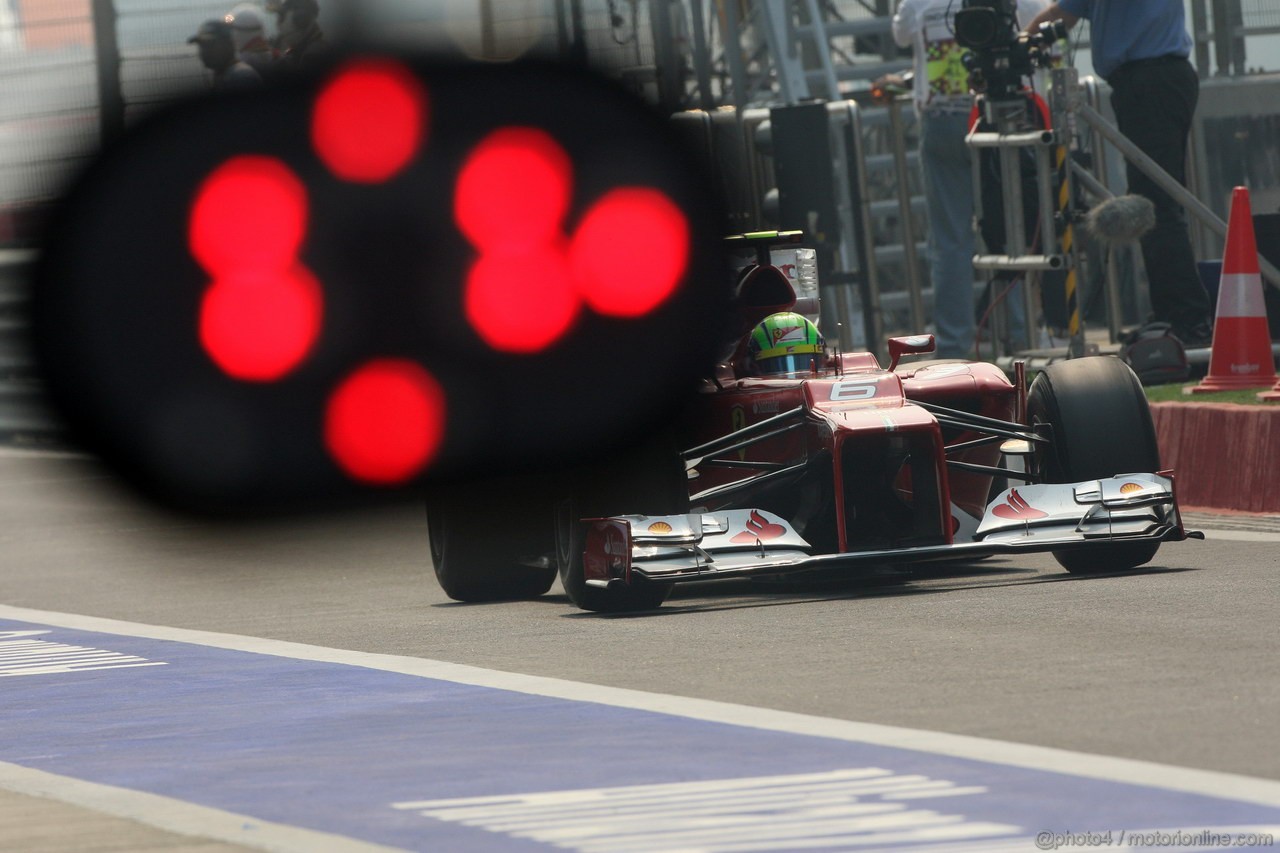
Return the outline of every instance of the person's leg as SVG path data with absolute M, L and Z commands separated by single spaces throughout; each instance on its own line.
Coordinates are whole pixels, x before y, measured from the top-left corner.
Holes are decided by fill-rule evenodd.
M 1003 343 L 1006 352 L 1014 352 L 1024 350 L 1028 347 L 1027 330 L 1026 297 L 1023 283 L 1027 274 L 1023 272 L 1011 286 L 1003 285 L 1001 290 L 1005 292 L 1004 303 L 1006 307 L 1007 329 Z
M 1185 185 L 1187 143 L 1198 96 L 1198 77 L 1188 62 L 1143 66 L 1124 73 L 1114 86 L 1112 101 L 1120 130 L 1178 182 Z M 1154 319 L 1169 322 L 1182 337 L 1193 337 L 1197 326 L 1206 331 L 1210 312 L 1208 297 L 1199 277 L 1182 206 L 1135 166 L 1127 164 L 1129 191 L 1150 198 L 1155 206 L 1156 225 L 1141 241 Z
M 939 114 L 924 113 L 922 117 L 920 153 L 928 218 L 928 254 L 934 298 L 934 317 L 937 334 L 937 353 L 940 358 L 972 358 L 975 334 L 972 257 L 974 252 L 972 180 L 970 152 L 964 141 L 968 117 L 959 113 Z

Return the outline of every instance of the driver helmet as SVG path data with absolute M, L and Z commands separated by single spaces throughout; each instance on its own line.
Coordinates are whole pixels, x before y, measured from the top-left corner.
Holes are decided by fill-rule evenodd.
M 762 375 L 773 375 L 803 372 L 808 372 L 815 361 L 820 365 L 824 347 L 824 339 L 814 324 L 801 314 L 789 312 L 771 314 L 753 328 L 748 339 L 748 351 L 752 360 Z

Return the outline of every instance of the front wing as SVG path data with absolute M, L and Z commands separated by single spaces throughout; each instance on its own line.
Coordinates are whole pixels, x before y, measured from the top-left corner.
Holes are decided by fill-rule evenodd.
M 590 520 L 583 553 L 586 584 L 602 588 L 639 581 L 682 582 L 827 569 L 843 569 L 982 556 L 1094 548 L 1120 542 L 1165 542 L 1204 537 L 1183 527 L 1171 478 L 1155 474 L 1137 473 L 1079 483 L 1024 485 L 1007 490 L 989 504 L 972 542 L 830 554 L 812 554 L 809 544 L 785 519 L 757 508 L 670 516 L 630 515 Z

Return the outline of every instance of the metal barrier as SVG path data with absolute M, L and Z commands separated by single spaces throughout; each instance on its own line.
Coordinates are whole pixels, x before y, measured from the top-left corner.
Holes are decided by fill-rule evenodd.
M 890 129 L 889 140 L 893 153 L 893 168 L 896 179 L 895 184 L 903 254 L 904 277 L 910 310 L 910 321 L 912 330 L 925 329 L 926 317 L 922 295 L 922 282 L 917 256 L 917 241 L 914 223 L 915 200 L 911 193 L 907 160 L 905 128 L 902 113 L 903 98 L 896 98 L 887 107 Z M 923 208 L 923 197 L 919 201 Z
M 6 94 L 0 100 L 0 214 L 8 219 L 27 207 L 48 201 L 59 193 L 68 173 L 86 160 L 97 145 L 98 133 L 93 54 L 87 45 L 66 45 L 52 40 L 59 31 L 49 27 L 37 30 L 52 46 L 32 52 L 11 47 L 0 51 L 0 90 Z M 15 33 L 0 29 L 0 40 Z

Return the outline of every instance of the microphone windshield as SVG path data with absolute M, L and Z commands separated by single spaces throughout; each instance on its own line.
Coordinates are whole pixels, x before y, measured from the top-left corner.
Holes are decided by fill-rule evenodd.
M 1106 200 L 1091 209 L 1085 217 L 1085 226 L 1094 237 L 1107 244 L 1116 245 L 1138 240 L 1155 226 L 1154 204 L 1143 196 L 1128 194 Z

